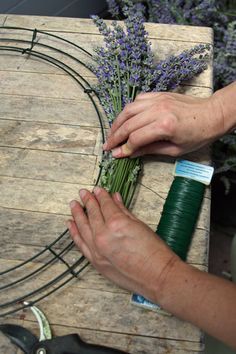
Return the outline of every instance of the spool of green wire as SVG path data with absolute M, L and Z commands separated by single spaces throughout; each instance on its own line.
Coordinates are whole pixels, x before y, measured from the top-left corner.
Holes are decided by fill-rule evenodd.
M 175 165 L 174 174 L 176 176 L 172 184 L 164 205 L 161 218 L 158 226 L 156 232 L 182 260 L 186 260 L 193 233 L 196 225 L 205 191 L 205 186 L 210 184 L 214 171 L 213 167 L 185 160 L 178 160 Z M 168 314 L 157 304 L 151 302 L 140 295 L 132 294 L 131 303 L 138 306 L 165 314 Z
M 158 226 L 156 232 L 167 244 L 182 260 L 186 260 L 189 247 L 191 243 L 192 237 L 199 214 L 205 190 L 205 184 L 189 178 L 181 177 L 175 177 L 175 178 L 172 184 L 162 211 L 162 215 Z

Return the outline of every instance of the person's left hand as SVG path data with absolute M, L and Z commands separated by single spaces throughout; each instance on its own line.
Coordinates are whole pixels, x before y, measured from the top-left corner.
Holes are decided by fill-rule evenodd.
M 76 201 L 70 203 L 73 220 L 67 221 L 68 228 L 75 243 L 85 256 L 99 272 L 122 287 L 145 296 L 154 301 L 159 301 L 155 294 L 161 295 L 161 289 L 168 273 L 172 269 L 174 263 L 181 261 L 162 240 L 147 226 L 126 209 L 122 202 L 120 195 L 117 193 L 112 197 L 102 188 L 95 187 L 94 193 L 84 190 L 80 190 L 80 196 L 85 207 L 86 213 L 80 203 Z

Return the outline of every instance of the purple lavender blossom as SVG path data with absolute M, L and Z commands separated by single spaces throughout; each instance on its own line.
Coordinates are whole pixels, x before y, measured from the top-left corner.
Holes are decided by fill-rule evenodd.
M 96 56 L 94 58 L 97 65 L 91 67 L 98 79 L 98 83 L 97 91 L 99 94 L 102 104 L 106 104 L 107 100 L 107 94 L 110 95 L 113 108 L 112 110 L 106 108 L 106 112 L 109 112 L 109 119 L 111 124 L 113 115 L 113 120 L 117 114 L 123 109 L 126 104 L 134 99 L 137 92 L 143 85 L 143 72 L 148 77 L 148 68 L 153 66 L 150 46 L 144 26 L 142 11 L 143 6 L 139 6 L 136 13 L 137 6 L 132 4 L 131 0 L 123 0 L 124 5 L 123 10 L 128 16 L 125 22 L 125 29 L 120 26 L 116 21 L 113 21 L 111 28 L 108 28 L 104 21 L 94 15 L 93 19 L 100 32 L 104 37 L 105 47 L 95 49 Z
M 110 125 L 120 112 L 128 102 L 134 101 L 137 92 L 160 91 L 172 90 L 181 83 L 192 78 L 201 72 L 206 68 L 209 56 L 206 55 L 210 48 L 206 45 L 199 45 L 176 56 L 172 56 L 160 62 L 156 65 L 154 62 L 154 58 L 144 25 L 143 14 L 143 4 L 136 13 L 135 11 L 136 7 L 132 0 L 123 0 L 123 12 L 128 16 L 123 27 L 113 20 L 112 25 L 109 29 L 104 21 L 94 15 L 93 19 L 100 32 L 104 37 L 105 46 L 94 49 L 96 54 L 94 58 L 96 64 L 91 67 L 98 80 L 98 84 L 96 90 L 107 115 Z
M 224 86 L 236 80 L 236 21 L 231 21 L 228 25 L 226 30 L 222 31 L 223 41 L 216 44 L 215 49 L 215 64 L 214 69 L 217 74 L 217 82 L 218 86 Z
M 123 27 L 114 21 L 109 28 L 104 21 L 95 16 L 93 19 L 104 39 L 104 46 L 95 48 L 94 62 L 90 67 L 95 74 L 98 80 L 95 89 L 106 114 L 110 125 L 111 125 L 116 117 L 122 110 L 126 104 L 134 100 L 137 94 L 141 91 L 156 91 L 172 89 L 184 81 L 192 78 L 194 74 L 202 72 L 206 67 L 207 58 L 205 53 L 210 49 L 203 45 L 198 46 L 177 56 L 173 56 L 155 65 L 154 58 L 144 25 L 144 13 L 145 7 L 139 3 L 135 3 L 131 0 L 121 0 L 123 13 L 127 16 Z M 120 192 L 127 207 L 131 202 L 140 169 L 141 169 L 139 158 L 129 159 L 113 159 L 111 153 L 106 153 L 103 161 L 101 165 L 103 167 L 100 182 L 102 186 L 112 193 L 116 191 Z
M 228 17 L 221 11 L 222 3 L 217 0 L 148 0 L 144 1 L 138 0 L 122 0 L 118 1 L 112 0 L 113 6 L 119 3 L 120 14 L 126 17 L 139 13 L 144 20 L 147 21 L 161 23 L 178 24 L 204 26 L 208 26 L 214 29 L 215 50 L 214 65 L 214 85 L 216 90 L 227 84 L 235 80 L 235 72 L 234 61 L 226 58 L 225 51 L 225 43 L 227 43 L 229 35 L 225 34 L 229 29 L 228 25 L 230 21 Z M 232 52 L 231 49 L 233 44 L 227 48 L 231 54 L 226 54 L 231 56 Z M 145 92 L 148 88 L 144 85 Z
M 193 78 L 207 68 L 206 60 L 207 60 L 209 56 L 205 54 L 205 51 L 210 49 L 208 45 L 200 45 L 188 51 L 183 52 L 178 56 L 172 56 L 165 60 L 159 63 L 156 68 L 154 77 L 155 77 L 153 84 L 154 86 L 153 91 L 162 91 L 173 90 L 182 83 Z
M 120 8 L 116 0 L 107 0 L 108 8 L 109 11 L 113 17 L 114 18 L 118 18 L 120 13 Z

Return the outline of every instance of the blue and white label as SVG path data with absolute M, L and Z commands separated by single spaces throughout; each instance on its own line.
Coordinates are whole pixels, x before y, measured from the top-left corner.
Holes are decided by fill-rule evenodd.
M 162 314 L 165 315 L 171 316 L 168 312 L 164 311 L 158 304 L 153 303 L 142 296 L 137 294 L 132 294 L 131 299 L 131 304 L 144 308 L 148 310 L 156 311 L 157 312 Z
M 147 309 L 155 310 L 159 310 L 161 309 L 159 305 L 155 304 L 150 301 L 146 299 L 142 296 L 137 294 L 132 294 L 131 301 L 132 304 L 143 307 Z
M 211 182 L 212 177 L 214 172 L 214 168 L 213 167 L 197 163 L 185 160 L 178 160 L 175 165 L 175 167 L 174 176 L 183 177 L 189 178 L 200 182 L 208 186 Z

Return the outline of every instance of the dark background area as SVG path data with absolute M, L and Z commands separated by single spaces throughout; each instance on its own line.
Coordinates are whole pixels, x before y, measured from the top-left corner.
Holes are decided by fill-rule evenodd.
M 13 14 L 33 15 L 50 16 L 77 17 L 89 17 L 90 14 L 100 14 L 102 17 L 106 10 L 106 0 L 0 0 L 0 13 Z

